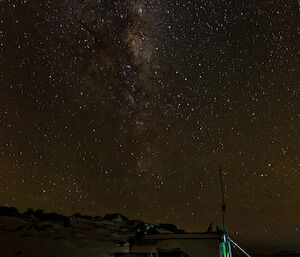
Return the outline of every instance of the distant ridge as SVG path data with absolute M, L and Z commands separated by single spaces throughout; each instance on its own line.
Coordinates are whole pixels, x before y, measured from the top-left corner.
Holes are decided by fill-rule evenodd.
M 177 229 L 176 225 L 168 224 L 153 225 L 139 220 L 131 220 L 119 213 L 108 214 L 103 217 L 95 216 L 94 217 L 77 213 L 70 216 L 65 216 L 54 212 L 46 213 L 42 209 L 34 210 L 30 208 L 22 214 L 15 207 L 0 207 L 0 256 L 6 257 L 10 256 L 23 257 L 104 257 L 112 256 L 116 252 L 128 251 L 129 247 L 128 243 L 131 237 L 137 237 L 150 234 L 177 233 L 185 233 L 185 230 Z
M 0 206 L 0 217 L 15 217 L 36 223 L 39 222 L 46 222 L 44 221 L 55 222 L 61 224 L 65 227 L 69 227 L 72 226 L 72 220 L 79 219 L 89 221 L 101 222 L 105 223 L 107 221 L 115 223 L 121 223 L 125 224 L 128 228 L 128 234 L 132 236 L 133 235 L 149 234 L 172 233 L 185 233 L 185 231 L 181 229 L 177 229 L 177 226 L 172 224 L 163 224 L 155 225 L 151 224 L 138 220 L 130 220 L 123 215 L 118 213 L 108 214 L 103 217 L 97 216 L 93 216 L 83 215 L 76 213 L 70 216 L 65 216 L 54 212 L 46 213 L 41 209 L 34 210 L 30 208 L 26 211 L 24 213 L 20 213 L 16 207 L 10 207 Z

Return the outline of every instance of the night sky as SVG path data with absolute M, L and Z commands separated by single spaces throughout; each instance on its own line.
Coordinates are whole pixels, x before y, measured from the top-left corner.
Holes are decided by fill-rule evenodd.
M 248 245 L 262 245 L 287 249 L 300 243 L 300 121 L 299 44 L 297 29 L 299 18 L 299 2 L 290 0 L 283 1 L 193 0 L 52 0 L 1 0 L 0 8 L 0 205 L 15 206 L 24 212 L 28 207 L 70 215 L 74 213 L 103 216 L 107 213 L 121 213 L 130 218 L 155 223 L 172 223 L 188 231 L 205 231 L 212 220 L 215 225 L 221 224 L 221 193 L 218 169 L 222 165 L 226 187 L 227 219 L 229 233 L 238 241 Z

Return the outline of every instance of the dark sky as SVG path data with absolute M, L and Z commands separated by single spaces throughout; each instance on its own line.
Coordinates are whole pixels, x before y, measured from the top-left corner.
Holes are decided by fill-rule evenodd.
M 222 164 L 226 186 L 228 232 L 237 240 L 248 245 L 261 245 L 289 249 L 300 244 L 300 104 L 298 23 L 299 19 L 299 5 L 298 1 L 162 0 L 6 0 L 0 3 L 0 205 L 16 206 L 23 211 L 29 207 L 58 212 L 67 215 L 75 213 L 103 216 L 107 213 L 119 212 L 129 217 L 155 223 L 173 223 L 188 231 L 206 231 L 210 221 L 221 224 L 220 212 L 221 196 L 218 168 Z

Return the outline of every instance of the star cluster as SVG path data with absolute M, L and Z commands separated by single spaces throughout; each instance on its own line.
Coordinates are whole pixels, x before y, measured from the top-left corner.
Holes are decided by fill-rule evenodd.
M 247 244 L 278 246 L 285 243 L 296 244 L 293 238 L 299 237 L 300 193 L 300 115 L 299 48 L 297 42 L 297 22 L 299 7 L 297 1 L 249 1 L 105 0 L 66 0 L 62 1 L 8 0 L 0 3 L 0 204 L 15 206 L 23 210 L 29 207 L 70 214 L 77 212 L 93 215 L 104 215 L 108 212 L 117 212 L 153 223 L 173 223 L 189 231 L 205 230 L 211 220 L 221 224 L 218 167 L 222 164 L 226 186 L 228 226 L 230 232 Z

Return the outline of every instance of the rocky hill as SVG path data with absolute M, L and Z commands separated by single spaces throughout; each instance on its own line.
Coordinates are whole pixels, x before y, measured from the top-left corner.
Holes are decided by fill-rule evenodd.
M 94 217 L 77 214 L 68 217 L 55 213 L 46 213 L 42 210 L 36 210 L 28 209 L 25 213 L 20 213 L 16 208 L 10 207 L 0 207 L 0 256 L 7 257 L 15 256 L 22 257 L 66 257 L 70 256 L 75 257 L 106 257 L 110 256 L 115 252 L 127 252 L 129 247 L 128 242 L 130 237 L 135 236 L 141 236 L 145 234 L 170 233 L 186 233 L 182 230 L 178 230 L 176 226 L 171 224 L 161 224 L 157 226 L 137 220 L 130 220 L 121 214 L 108 214 L 103 218 L 98 216 Z

